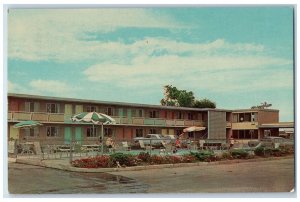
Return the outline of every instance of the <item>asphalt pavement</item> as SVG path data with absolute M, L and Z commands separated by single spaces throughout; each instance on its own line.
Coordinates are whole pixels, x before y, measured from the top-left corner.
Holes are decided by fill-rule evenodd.
M 295 181 L 294 158 L 279 158 L 274 160 L 260 161 L 246 161 L 238 163 L 220 164 L 203 164 L 196 166 L 191 166 L 137 170 L 132 170 L 104 173 L 95 173 L 73 172 L 62 170 L 22 164 L 10 162 L 8 172 L 8 189 L 11 194 L 122 194 L 126 193 L 143 194 L 154 193 L 158 194 L 201 193 L 240 193 L 269 192 L 273 193 L 284 192 L 288 193 L 293 189 Z

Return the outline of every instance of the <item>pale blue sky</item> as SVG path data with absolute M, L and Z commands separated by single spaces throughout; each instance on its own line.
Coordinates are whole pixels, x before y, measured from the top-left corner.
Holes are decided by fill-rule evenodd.
M 11 9 L 8 16 L 8 92 L 23 93 L 42 95 L 150 104 L 158 104 L 163 95 L 163 85 L 171 84 L 181 89 L 192 90 L 198 99 L 207 98 L 217 102 L 217 108 L 236 109 L 247 108 L 265 101 L 273 104 L 272 108 L 280 110 L 280 121 L 293 121 L 293 7 L 214 7 L 183 8 L 95 9 Z

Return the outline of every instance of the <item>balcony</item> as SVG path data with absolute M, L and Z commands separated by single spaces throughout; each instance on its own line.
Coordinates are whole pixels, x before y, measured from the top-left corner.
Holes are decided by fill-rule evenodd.
M 17 121 L 32 120 L 44 122 L 64 122 L 65 120 L 65 115 L 63 114 L 56 114 L 40 112 L 8 112 L 8 120 L 11 121 Z
M 49 121 L 52 122 L 64 122 L 64 114 L 48 114 L 49 116 Z
M 145 126 L 146 125 L 151 126 L 176 127 L 176 126 L 180 127 L 199 126 L 205 126 L 205 122 L 197 120 L 186 120 L 178 119 L 172 120 L 168 119 L 156 118 L 133 117 L 132 118 L 115 116 L 114 116 L 111 118 L 115 118 L 116 124 L 137 125 Z M 55 122 L 68 123 L 72 123 L 71 119 L 72 115 L 59 113 L 34 112 L 8 112 L 8 120 L 10 121 L 14 121 L 33 120 L 43 122 Z
M 136 117 L 132 118 L 132 124 L 137 125 L 143 125 L 144 123 L 144 118 L 139 118 Z
M 226 128 L 231 128 L 232 126 L 231 122 L 226 122 Z
M 239 122 L 237 123 L 232 123 L 232 129 L 235 130 L 245 130 L 258 129 L 258 122 Z
M 41 121 L 48 121 L 48 114 L 42 113 L 32 113 L 32 120 Z
M 32 115 L 31 117 L 32 113 L 30 112 L 13 112 L 11 118 L 14 120 L 21 120 L 19 121 L 28 120 L 32 120 Z

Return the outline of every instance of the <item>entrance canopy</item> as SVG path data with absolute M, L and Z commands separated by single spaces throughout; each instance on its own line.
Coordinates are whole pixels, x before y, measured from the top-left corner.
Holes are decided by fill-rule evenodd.
M 274 123 L 262 124 L 258 127 L 263 129 L 267 128 L 269 129 L 272 128 L 294 128 L 294 122 L 281 122 L 277 123 Z

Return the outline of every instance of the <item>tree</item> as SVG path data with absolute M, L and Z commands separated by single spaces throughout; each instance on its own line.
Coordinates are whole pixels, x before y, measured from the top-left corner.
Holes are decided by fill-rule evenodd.
M 203 108 L 216 108 L 216 104 L 213 102 L 207 99 L 199 100 L 195 100 L 194 94 L 192 91 L 180 90 L 175 87 L 174 87 L 171 85 L 167 85 L 165 86 L 164 87 L 164 98 L 160 101 L 161 105 L 166 106 L 177 106 L 184 107 Z
M 210 100 L 205 98 L 205 99 L 200 100 L 196 100 L 194 103 L 194 106 L 192 107 L 197 108 L 216 108 L 216 103 L 211 101 Z
M 171 85 L 168 85 L 164 86 L 164 96 L 166 97 L 161 100 L 161 105 L 168 106 L 175 106 L 188 107 L 192 107 L 195 99 L 194 95 L 192 91 L 180 90 L 179 90 Z

